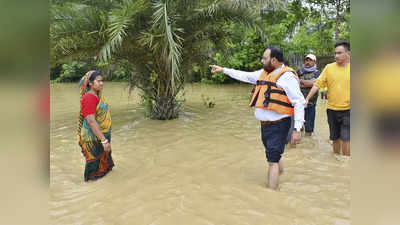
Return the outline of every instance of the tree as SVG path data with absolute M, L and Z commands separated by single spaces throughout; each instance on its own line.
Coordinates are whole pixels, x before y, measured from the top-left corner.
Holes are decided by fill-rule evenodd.
M 209 43 L 217 47 L 224 38 L 225 31 L 218 28 L 226 22 L 233 21 L 251 27 L 256 27 L 259 17 L 257 6 L 265 4 L 269 1 L 217 0 L 203 0 L 199 1 L 181 0 L 135 0 L 110 0 L 96 1 L 92 0 L 80 1 L 59 1 L 51 6 L 51 25 L 50 30 L 52 57 L 52 62 L 56 63 L 68 57 L 94 56 L 97 60 L 106 61 L 111 59 L 118 60 L 126 60 L 130 63 L 132 70 L 131 85 L 140 89 L 150 108 L 150 117 L 157 119 L 171 119 L 177 117 L 181 105 L 177 97 L 183 88 L 184 80 L 182 73 L 190 70 L 194 62 L 207 62 L 210 56 Z M 275 4 L 281 1 L 275 0 Z
M 285 7 L 279 8 L 264 8 L 261 10 L 262 14 L 262 31 L 260 32 L 249 30 L 238 24 L 233 23 L 233 28 L 228 28 L 233 38 L 226 44 L 223 50 L 218 51 L 215 58 L 225 65 L 238 69 L 251 71 L 257 68 L 262 68 L 258 57 L 262 54 L 258 50 L 263 51 L 266 43 L 274 45 L 279 45 L 284 51 L 287 58 L 293 67 L 301 67 L 305 54 L 312 52 L 318 56 L 331 56 L 336 39 L 349 40 L 350 34 L 350 6 L 348 0 L 291 0 Z M 216 80 L 222 82 L 230 81 L 217 76 Z M 341 21 L 337 29 L 337 21 Z M 248 51 L 253 50 L 254 54 Z
M 339 35 L 343 32 L 340 29 L 343 22 L 349 23 L 350 7 L 350 0 L 306 0 L 306 4 L 307 3 L 320 9 L 319 11 L 320 11 L 327 21 L 334 21 L 335 27 L 335 40 L 337 41 L 341 39 L 344 39 Z

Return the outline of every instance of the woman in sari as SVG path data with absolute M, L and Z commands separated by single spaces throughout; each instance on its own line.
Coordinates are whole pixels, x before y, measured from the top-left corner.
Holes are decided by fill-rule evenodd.
M 81 107 L 79 118 L 78 131 L 78 142 L 81 148 L 86 161 L 84 176 L 84 181 L 95 180 L 104 176 L 110 171 L 111 171 L 114 165 L 111 155 L 111 120 L 110 107 L 105 97 L 101 93 L 103 86 L 102 75 L 96 71 L 89 71 L 81 80 L 79 84 L 80 87 Z

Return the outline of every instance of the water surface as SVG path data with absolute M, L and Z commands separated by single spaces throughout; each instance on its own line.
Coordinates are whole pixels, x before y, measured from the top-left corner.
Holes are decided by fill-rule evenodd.
M 232 225 L 236 224 L 263 225 L 307 225 L 350 224 L 350 162 L 334 155 L 328 139 L 329 133 L 326 116 L 326 104 L 320 102 L 317 107 L 316 132 L 312 137 L 303 137 L 301 143 L 294 149 L 286 148 L 283 158 L 285 172 L 281 177 L 279 192 L 266 189 L 267 165 L 264 150 L 260 137 L 260 126 L 248 104 L 251 86 L 243 84 L 227 85 L 187 85 L 185 91 L 185 106 L 179 118 L 171 121 L 158 121 L 145 118 L 137 91 L 129 93 L 125 83 L 106 82 L 103 91 L 110 103 L 113 123 L 112 146 L 115 168 L 105 177 L 97 181 L 87 183 L 83 182 L 84 159 L 76 140 L 76 129 L 79 107 L 79 91 L 76 84 L 51 84 L 51 144 L 50 161 L 51 165 L 50 212 L 52 224 L 74 225 L 81 224 L 122 224 L 164 225 L 197 224 Z M 215 99 L 216 107 L 209 109 L 204 106 L 201 95 Z

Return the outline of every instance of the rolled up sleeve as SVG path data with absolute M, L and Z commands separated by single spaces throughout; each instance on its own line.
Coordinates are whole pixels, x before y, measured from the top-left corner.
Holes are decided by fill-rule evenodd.
M 297 77 L 291 72 L 285 72 L 277 81 L 277 85 L 284 89 L 289 99 L 294 107 L 294 121 L 295 119 L 294 127 L 297 129 L 301 129 L 303 125 L 304 121 L 304 110 L 305 100 L 303 95 L 300 89 L 300 83 Z
M 237 70 L 226 68 L 224 68 L 224 73 L 228 75 L 232 78 L 240 81 L 252 84 L 256 84 L 257 79 L 259 78 L 263 71 L 263 69 L 256 71 L 252 72 L 248 72 Z
M 327 81 L 326 77 L 327 78 L 326 74 L 328 73 L 328 69 L 326 67 L 322 72 L 318 78 L 314 83 L 314 85 L 315 85 L 320 88 L 324 88 L 327 87 Z

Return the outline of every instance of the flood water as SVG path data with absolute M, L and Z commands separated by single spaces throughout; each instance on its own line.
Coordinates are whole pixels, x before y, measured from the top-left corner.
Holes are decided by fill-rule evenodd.
M 111 105 L 112 125 L 112 151 L 115 167 L 107 176 L 94 182 L 84 182 L 83 175 L 85 161 L 76 139 L 76 129 L 79 107 L 79 91 L 76 84 L 52 84 L 51 93 L 50 212 L 51 224 L 76 225 L 82 224 L 107 225 L 133 224 L 146 225 L 240 225 L 335 225 L 350 224 L 350 160 L 334 156 L 328 139 L 329 133 L 326 116 L 326 104 L 320 102 L 317 107 L 315 134 L 310 137 L 303 137 L 297 148 L 286 148 L 283 157 L 285 172 L 281 177 L 279 191 L 274 191 L 266 188 L 267 166 L 264 149 L 260 137 L 260 126 L 248 104 L 251 86 L 245 84 L 225 85 L 220 86 L 199 84 L 187 85 L 185 89 L 185 106 L 179 118 L 171 121 L 158 121 L 145 118 L 137 91 L 129 93 L 125 83 L 106 83 L 103 92 Z M 215 99 L 215 108 L 205 108 L 201 95 Z

